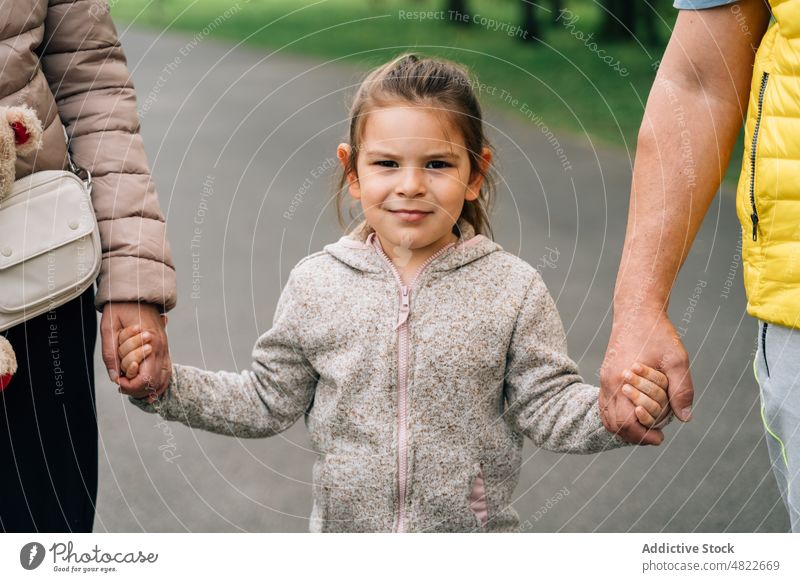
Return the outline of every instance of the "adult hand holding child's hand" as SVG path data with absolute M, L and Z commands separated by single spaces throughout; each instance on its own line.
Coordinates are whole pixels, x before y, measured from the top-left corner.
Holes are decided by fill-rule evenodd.
M 102 346 L 102 356 L 112 381 L 118 384 L 122 393 L 139 399 L 149 395 L 159 396 L 166 390 L 171 376 L 171 363 L 165 326 L 166 319 L 159 312 L 157 307 L 150 304 L 131 302 L 112 302 L 105 305 L 101 322 Z M 148 343 L 150 349 L 145 360 L 141 362 L 137 375 L 131 378 L 125 377 L 120 371 L 127 369 L 122 367 L 118 353 L 118 337 L 123 328 L 136 326 L 150 335 Z
M 664 311 L 639 308 L 615 312 L 613 329 L 600 374 L 601 388 L 599 402 L 603 422 L 607 429 L 630 443 L 659 445 L 664 439 L 661 429 L 649 429 L 641 424 L 636 417 L 633 403 L 620 391 L 626 381 L 623 375 L 635 362 L 641 362 L 664 373 L 670 382 L 668 390 L 670 407 L 680 420 L 687 421 L 691 418 L 691 406 L 693 399 L 693 386 L 689 371 L 689 361 L 687 353 L 674 327 Z

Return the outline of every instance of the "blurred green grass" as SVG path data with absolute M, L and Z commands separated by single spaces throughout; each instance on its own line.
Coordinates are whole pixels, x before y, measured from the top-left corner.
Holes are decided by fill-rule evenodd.
M 164 30 L 170 29 L 201 33 L 207 37 L 244 41 L 250 45 L 323 58 L 341 58 L 367 68 L 380 64 L 399 52 L 410 49 L 459 61 L 470 67 L 481 83 L 496 89 L 481 92 L 482 104 L 514 111 L 524 119 L 521 103 L 540 116 L 551 129 L 588 136 L 598 145 L 624 147 L 632 157 L 645 102 L 677 12 L 666 2 L 659 5 L 659 46 L 647 46 L 638 42 L 607 42 L 596 39 L 602 13 L 593 0 L 573 0 L 564 3 L 576 18 L 550 24 L 547 12 L 539 10 L 542 40 L 526 44 L 506 32 L 521 23 L 520 3 L 515 0 L 468 0 L 469 13 L 499 22 L 504 27 L 494 31 L 489 24 L 456 25 L 441 20 L 404 18 L 404 14 L 446 10 L 445 0 L 183 0 L 119 0 L 112 4 L 112 14 L 117 22 Z M 608 64 L 586 45 L 593 42 L 615 63 Z M 733 156 L 737 169 L 742 152 L 740 142 Z M 612 66 L 617 62 L 628 72 L 624 76 Z M 596 37 L 587 42 L 584 38 L 594 32 Z M 541 6 L 550 7 L 550 2 L 538 0 Z M 728 171 L 735 176 L 739 170 Z

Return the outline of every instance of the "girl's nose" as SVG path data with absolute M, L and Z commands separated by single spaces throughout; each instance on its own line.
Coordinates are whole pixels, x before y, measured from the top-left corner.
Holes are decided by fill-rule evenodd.
M 397 186 L 397 194 L 412 198 L 424 195 L 426 193 L 425 182 L 424 168 L 412 166 L 407 166 L 403 168 L 400 180 Z

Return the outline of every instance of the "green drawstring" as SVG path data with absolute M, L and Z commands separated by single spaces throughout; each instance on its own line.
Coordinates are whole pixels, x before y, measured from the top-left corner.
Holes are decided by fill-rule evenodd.
M 762 402 L 760 411 L 762 422 L 768 434 L 772 437 L 779 443 L 781 450 L 781 455 L 787 470 L 787 474 L 789 471 L 789 465 L 785 446 L 781 439 L 775 434 L 769 426 L 765 415 L 763 401 L 764 403 L 763 395 L 762 393 L 761 402 Z M 757 356 L 753 362 L 753 368 L 754 376 L 761 391 L 761 386 L 758 379 L 757 368 Z M 790 490 L 790 486 L 791 484 L 790 479 L 787 479 L 787 494 Z

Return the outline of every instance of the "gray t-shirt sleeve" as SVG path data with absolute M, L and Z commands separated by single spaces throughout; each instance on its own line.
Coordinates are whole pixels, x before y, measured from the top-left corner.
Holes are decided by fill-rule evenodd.
M 674 0 L 673 7 L 680 9 L 686 9 L 691 10 L 704 9 L 716 7 L 734 3 L 739 0 Z

